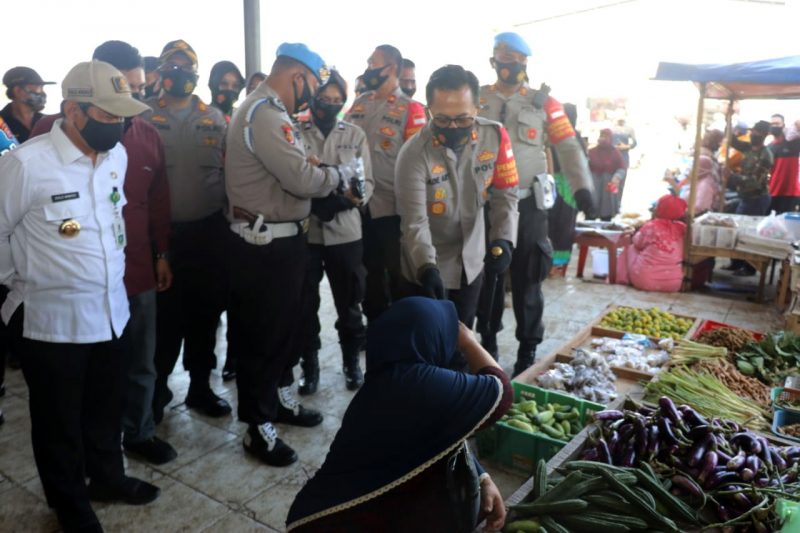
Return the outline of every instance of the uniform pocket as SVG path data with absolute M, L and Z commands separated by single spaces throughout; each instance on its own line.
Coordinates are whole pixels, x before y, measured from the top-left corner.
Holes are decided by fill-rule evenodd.
M 530 264 L 530 276 L 532 281 L 536 283 L 541 283 L 548 277 L 552 266 L 553 247 L 548 237 L 537 242 L 531 253 Z
M 541 146 L 543 133 L 544 120 L 540 113 L 538 113 L 532 109 L 523 109 L 518 116 L 518 136 L 521 142 L 534 146 Z
M 43 207 L 45 219 L 49 222 L 56 223 L 60 223 L 65 220 L 74 219 L 80 219 L 88 216 L 90 210 L 88 202 L 82 198 L 77 199 L 46 204 Z

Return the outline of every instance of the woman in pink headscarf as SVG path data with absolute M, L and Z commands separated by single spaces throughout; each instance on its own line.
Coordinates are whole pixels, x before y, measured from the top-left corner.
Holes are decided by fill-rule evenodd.
M 620 196 L 621 182 L 624 177 L 627 166 L 621 153 L 613 144 L 613 131 L 607 128 L 600 131 L 597 145 L 588 151 L 589 165 L 598 199 L 598 216 L 603 220 L 609 220 L 618 214 L 621 200 Z
M 646 223 L 634 236 L 631 245 L 627 247 L 620 256 L 617 263 L 617 279 L 619 284 L 630 284 L 639 290 L 661 292 L 675 292 L 680 289 L 683 277 L 683 270 L 682 266 L 686 225 L 680 220 L 684 217 L 687 206 L 685 201 L 673 195 L 664 195 L 657 203 L 653 219 Z

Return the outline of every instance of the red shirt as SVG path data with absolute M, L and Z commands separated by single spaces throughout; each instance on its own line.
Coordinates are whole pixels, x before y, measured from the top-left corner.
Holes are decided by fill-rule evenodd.
M 165 169 L 163 144 L 157 130 L 148 122 L 137 117 L 133 119 L 130 126 L 123 135 L 122 143 L 126 148 L 128 159 L 124 188 L 127 203 L 123 209 L 123 216 L 126 227 L 127 245 L 125 251 L 126 264 L 124 281 L 129 297 L 157 288 L 154 267 L 154 253 L 167 253 L 169 244 L 170 220 L 170 202 L 168 182 Z M 63 115 L 58 114 L 43 117 L 35 125 L 30 137 L 49 132 L 54 122 Z
M 795 139 L 791 141 L 774 142 L 769 145 L 774 157 L 774 163 L 769 184 L 769 193 L 771 197 L 780 196 L 786 196 L 795 197 L 800 196 L 800 166 L 798 158 L 800 157 L 800 139 Z

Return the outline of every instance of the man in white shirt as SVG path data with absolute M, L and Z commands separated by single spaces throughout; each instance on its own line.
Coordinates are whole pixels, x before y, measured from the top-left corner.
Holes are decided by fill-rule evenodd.
M 64 119 L 57 121 L 49 133 L 36 138 L 0 160 L 0 281 L 11 289 L 0 312 L 13 337 L 29 390 L 33 451 L 48 504 L 54 508 L 65 531 L 103 531 L 89 502 L 115 500 L 139 505 L 156 499 L 159 488 L 124 474 L 121 450 L 121 395 L 124 376 L 120 340 L 129 318 L 128 300 L 123 282 L 125 233 L 121 210 L 125 203 L 123 188 L 128 156 L 120 143 L 125 117 L 135 116 L 149 108 L 132 98 L 125 76 L 107 62 L 95 61 L 77 64 L 67 75 L 62 84 Z M 83 476 L 91 478 L 87 488 Z

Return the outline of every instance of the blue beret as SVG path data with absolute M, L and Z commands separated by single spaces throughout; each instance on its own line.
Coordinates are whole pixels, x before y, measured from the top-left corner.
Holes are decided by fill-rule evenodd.
M 495 49 L 504 45 L 514 51 L 528 56 L 532 55 L 531 49 L 524 39 L 518 34 L 514 32 L 503 32 L 496 35 L 494 42 L 494 47 Z
M 327 80 L 328 71 L 322 58 L 316 53 L 310 50 L 305 44 L 299 43 L 283 43 L 277 48 L 276 57 L 284 56 L 295 60 L 301 63 L 314 73 L 314 74 L 321 83 Z

